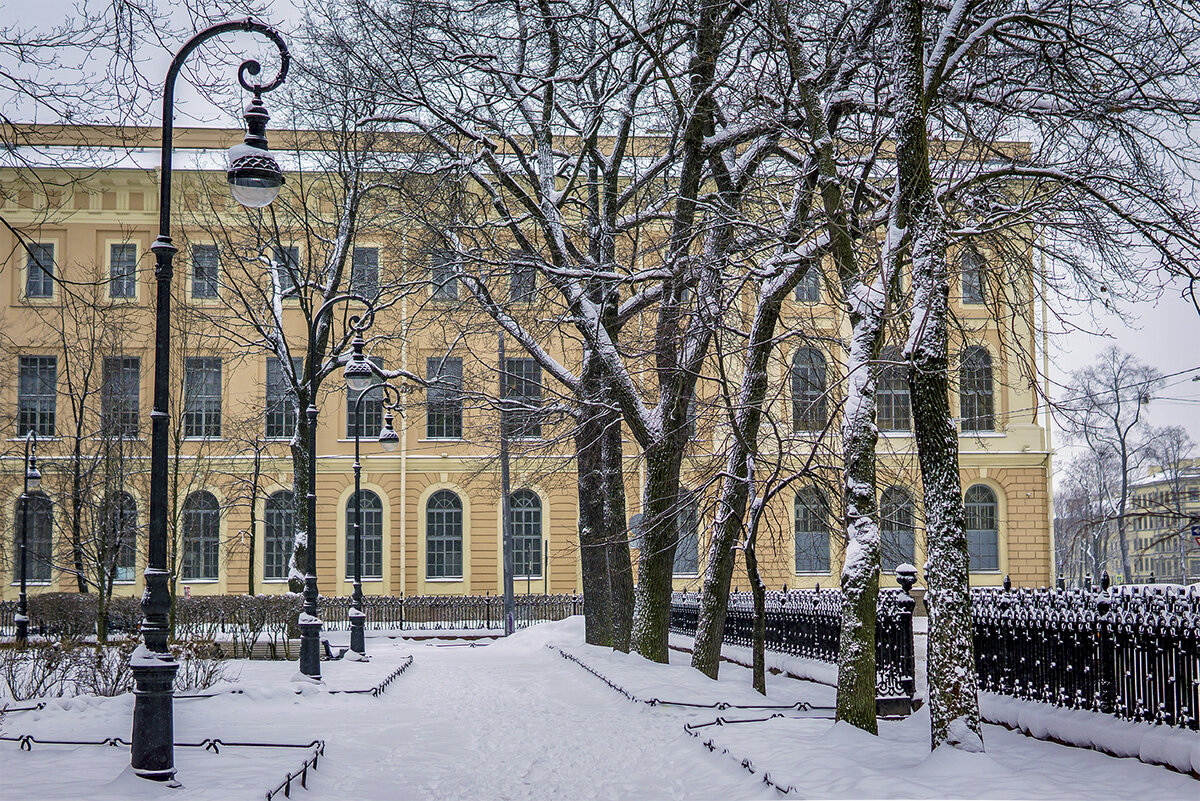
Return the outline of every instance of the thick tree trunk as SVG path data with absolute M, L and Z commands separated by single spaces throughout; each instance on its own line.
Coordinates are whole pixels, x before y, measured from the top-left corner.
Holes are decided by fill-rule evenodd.
M 605 509 L 606 505 L 602 434 L 602 422 L 598 414 L 589 414 L 579 425 L 575 436 L 579 514 L 579 540 L 584 607 L 586 643 L 613 647 L 612 588 L 609 579 L 608 563 L 610 556 L 606 535 Z
M 911 250 L 913 297 L 913 316 L 905 351 L 910 360 L 909 380 L 916 442 L 922 478 L 925 520 L 927 605 L 929 611 L 928 664 L 932 748 L 947 744 L 969 751 L 984 750 L 977 694 L 970 607 L 968 553 L 959 473 L 957 433 L 949 410 L 948 351 L 948 278 L 946 225 L 933 194 L 926 123 L 927 99 L 924 93 L 922 3 L 918 0 L 892 0 L 895 68 L 894 103 L 896 118 L 897 182 L 894 216 L 897 228 L 907 231 Z
M 678 536 L 679 476 L 686 429 L 680 428 L 645 452 L 646 482 L 644 501 L 644 532 L 638 565 L 638 580 L 634 595 L 634 612 L 631 645 L 640 654 L 650 660 L 664 663 L 668 661 L 668 632 L 675 550 Z
M 604 519 L 607 527 L 605 533 L 608 557 L 606 568 L 610 585 L 609 598 L 613 648 L 626 653 L 630 651 L 634 601 L 633 573 L 626 521 L 626 501 L 623 468 L 624 457 L 620 417 L 613 412 L 605 423 L 602 436 L 605 485 L 604 490 L 607 506 Z

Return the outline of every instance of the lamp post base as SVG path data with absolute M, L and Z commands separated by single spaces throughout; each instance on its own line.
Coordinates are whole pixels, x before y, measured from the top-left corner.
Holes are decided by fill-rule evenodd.
M 15 633 L 15 641 L 17 645 L 22 646 L 26 644 L 28 636 L 28 627 L 29 619 L 25 614 L 19 613 L 15 617 L 16 632 Z
M 351 608 L 349 612 L 350 626 L 350 652 L 360 655 L 365 654 L 365 614 L 359 608 Z
M 300 641 L 300 672 L 313 679 L 320 680 L 321 676 L 320 657 L 321 659 L 320 638 L 322 627 L 322 621 L 318 618 L 308 614 L 302 613 L 300 617 L 299 626 L 301 634 Z
M 173 754 L 173 681 L 179 666 L 168 652 L 163 654 L 149 651 L 143 645 L 134 653 L 131 668 L 135 684 L 131 756 L 131 766 L 135 774 L 142 778 L 154 781 L 169 782 L 175 777 Z

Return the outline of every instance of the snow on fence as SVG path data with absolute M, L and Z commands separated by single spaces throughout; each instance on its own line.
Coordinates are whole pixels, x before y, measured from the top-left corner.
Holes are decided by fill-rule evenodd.
M 768 592 L 766 596 L 765 647 L 770 650 L 824 662 L 836 663 L 838 658 L 842 596 L 840 590 L 817 589 Z M 915 708 L 915 660 L 912 619 L 914 600 L 905 590 L 886 589 L 880 591 L 876 616 L 876 704 L 878 713 L 883 715 L 908 714 Z M 723 643 L 752 648 L 754 616 L 751 593 L 731 593 L 725 623 Z M 670 631 L 694 637 L 698 625 L 699 597 L 693 593 L 675 593 L 671 602 Z
M 1040 588 L 1012 590 L 1007 578 L 1004 587 L 972 589 L 976 665 L 982 691 L 1070 709 L 1085 709 L 1127 720 L 1197 730 L 1200 705 L 1200 593 L 1193 586 L 1140 585 L 1109 588 L 1107 574 L 1099 591 Z
M 178 639 L 210 640 L 227 637 L 257 641 L 264 632 L 272 642 L 286 642 L 292 632 L 303 599 L 295 593 L 269 595 L 244 595 L 176 597 L 175 632 Z M 499 596 L 364 596 L 367 629 L 437 630 L 444 629 L 502 630 L 504 626 L 503 598 Z M 31 633 L 68 637 L 85 637 L 94 634 L 97 606 L 94 594 L 54 593 L 30 597 Z M 581 595 L 516 595 L 516 627 L 582 614 L 583 603 Z M 136 598 L 114 598 L 110 610 L 110 631 L 136 632 L 142 615 Z M 320 597 L 320 610 L 325 630 L 348 630 L 350 597 Z M 16 601 L 0 602 L 0 636 L 14 636 Z

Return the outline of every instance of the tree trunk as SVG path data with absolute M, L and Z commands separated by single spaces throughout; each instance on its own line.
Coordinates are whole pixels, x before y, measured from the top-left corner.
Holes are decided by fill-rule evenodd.
M 753 658 L 752 662 L 753 686 L 755 690 L 766 696 L 765 671 L 765 587 L 760 576 L 756 555 L 757 521 L 754 521 L 748 534 L 745 552 L 745 565 L 753 601 L 753 635 L 752 644 Z
M 718 677 L 723 634 L 735 557 L 734 547 L 742 531 L 749 491 L 747 476 L 747 459 L 756 446 L 763 413 L 762 405 L 769 388 L 767 364 L 775 345 L 775 332 L 783 300 L 806 273 L 798 269 L 794 280 L 781 284 L 771 296 L 763 299 L 757 309 L 750 336 L 749 356 L 741 384 L 737 407 L 734 411 L 736 434 L 729 442 L 729 453 L 712 533 L 699 603 L 698 623 L 691 663 L 693 667 L 714 679 Z
M 847 541 L 841 579 L 843 598 L 838 665 L 837 718 L 873 734 L 877 733 L 875 625 L 880 563 L 880 534 L 875 489 L 877 429 L 875 423 L 875 371 L 870 363 L 878 354 L 883 333 L 881 298 L 851 297 L 851 346 L 848 364 L 848 392 L 842 429 L 844 473 L 844 494 Z
M 76 578 L 77 589 L 79 593 L 86 594 L 89 590 L 88 583 L 86 579 L 83 554 L 82 531 L 83 498 L 82 485 L 82 456 L 81 447 L 82 431 L 77 430 L 74 440 L 74 447 L 72 465 L 72 484 L 71 499 L 72 503 L 71 524 L 71 538 L 73 562 Z
M 908 232 L 912 266 L 913 314 L 907 346 L 914 429 L 922 480 L 925 518 L 927 605 L 929 611 L 928 664 L 932 748 L 947 744 L 969 751 L 984 750 L 977 693 L 970 606 L 968 553 L 958 459 L 958 438 L 949 409 L 948 352 L 948 278 L 946 226 L 932 189 L 926 121 L 927 99 L 924 94 L 922 7 L 920 0 L 893 0 L 897 174 L 895 226 Z
M 662 663 L 668 662 L 668 632 L 671 594 L 673 589 L 674 558 L 678 535 L 678 514 L 679 476 L 686 429 L 681 426 L 645 452 L 646 478 L 642 547 L 639 555 L 638 580 L 634 595 L 634 612 L 631 644 L 638 653 L 650 660 Z
M 626 653 L 630 651 L 634 600 L 633 574 L 626 519 L 626 504 L 623 465 L 624 457 L 620 416 L 612 412 L 606 420 L 602 433 L 605 494 L 607 505 L 604 516 L 608 558 L 606 570 L 610 584 L 609 597 L 613 648 Z
M 308 440 L 308 425 L 306 416 L 300 411 L 297 415 L 296 431 L 291 443 L 291 451 L 293 471 L 293 518 L 295 525 L 293 547 L 288 567 L 288 583 L 290 592 L 301 593 L 304 588 L 304 579 L 307 563 L 308 522 L 307 517 L 308 472 L 311 464 L 316 469 L 305 448 L 305 444 Z M 298 403 L 297 408 L 301 410 L 307 407 L 307 402 L 303 406 Z

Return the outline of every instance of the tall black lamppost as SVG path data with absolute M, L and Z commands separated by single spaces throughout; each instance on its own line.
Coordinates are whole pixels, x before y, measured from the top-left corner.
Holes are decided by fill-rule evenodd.
M 317 369 L 316 361 L 313 357 L 317 349 L 318 328 L 338 303 L 354 301 L 365 305 L 368 309 L 363 317 L 351 317 L 349 322 L 354 331 L 355 352 L 348 360 L 344 368 L 344 380 L 353 392 L 361 392 L 372 384 L 376 368 L 363 356 L 361 332 L 369 327 L 374 317 L 374 305 L 366 298 L 352 294 L 340 294 L 326 300 L 313 316 L 308 328 L 305 384 L 308 389 L 308 404 L 305 411 L 307 423 L 305 443 L 309 461 L 307 479 L 306 516 L 306 574 L 304 579 L 303 604 L 298 623 L 301 633 L 299 661 L 299 672 L 312 680 L 321 681 L 320 638 L 322 622 L 319 616 L 319 595 L 317 579 L 316 538 L 316 432 L 318 416 L 315 393 Z
M 362 576 L 361 503 L 361 485 L 360 441 L 363 422 L 361 415 L 363 399 L 377 389 L 384 395 L 383 400 L 386 410 L 378 441 L 383 450 L 391 452 L 399 445 L 399 437 L 393 426 L 393 410 L 399 403 L 399 391 L 388 383 L 370 384 L 357 395 L 352 411 L 355 424 L 355 456 L 353 465 L 355 512 L 353 536 L 354 546 L 354 581 L 351 610 L 349 615 L 351 628 L 350 647 L 347 658 L 360 661 L 365 659 L 365 613 L 363 609 Z M 362 356 L 363 343 L 360 336 L 356 336 L 353 343 L 354 351 L 346 370 L 361 373 L 361 363 L 371 364 Z M 394 393 L 395 399 L 389 405 L 388 400 Z
M 27 550 L 30 492 L 39 489 L 41 476 L 36 464 L 36 432 L 32 429 L 26 434 L 25 449 L 25 471 L 23 491 L 20 498 L 21 510 L 21 535 L 19 561 L 20 587 L 17 613 L 15 617 L 16 629 L 16 641 L 18 645 L 23 645 L 27 642 L 28 630 L 27 585 Z
M 166 782 L 174 777 L 172 686 L 178 666 L 168 650 L 169 576 L 167 563 L 170 328 L 172 261 L 176 250 L 170 235 L 171 182 L 174 88 L 184 60 L 204 41 L 228 32 L 252 32 L 266 36 L 278 49 L 281 60 L 277 77 L 268 85 L 248 83 L 248 76 L 257 76 L 262 68 L 256 60 L 245 60 L 238 69 L 238 82 L 255 96 L 245 113 L 248 131 L 243 144 L 230 149 L 227 179 L 235 200 L 250 207 L 264 207 L 277 196 L 284 177 L 266 148 L 265 129 L 268 116 L 260 96 L 282 84 L 291 61 L 285 42 L 274 29 L 251 19 L 214 25 L 196 34 L 177 52 L 169 67 L 164 85 L 162 125 L 159 234 L 151 248 L 156 257 L 156 290 L 154 404 L 152 415 L 149 551 L 141 604 L 144 617 L 141 627 L 144 641 L 130 660 L 136 690 L 132 730 L 131 767 L 139 777 Z

